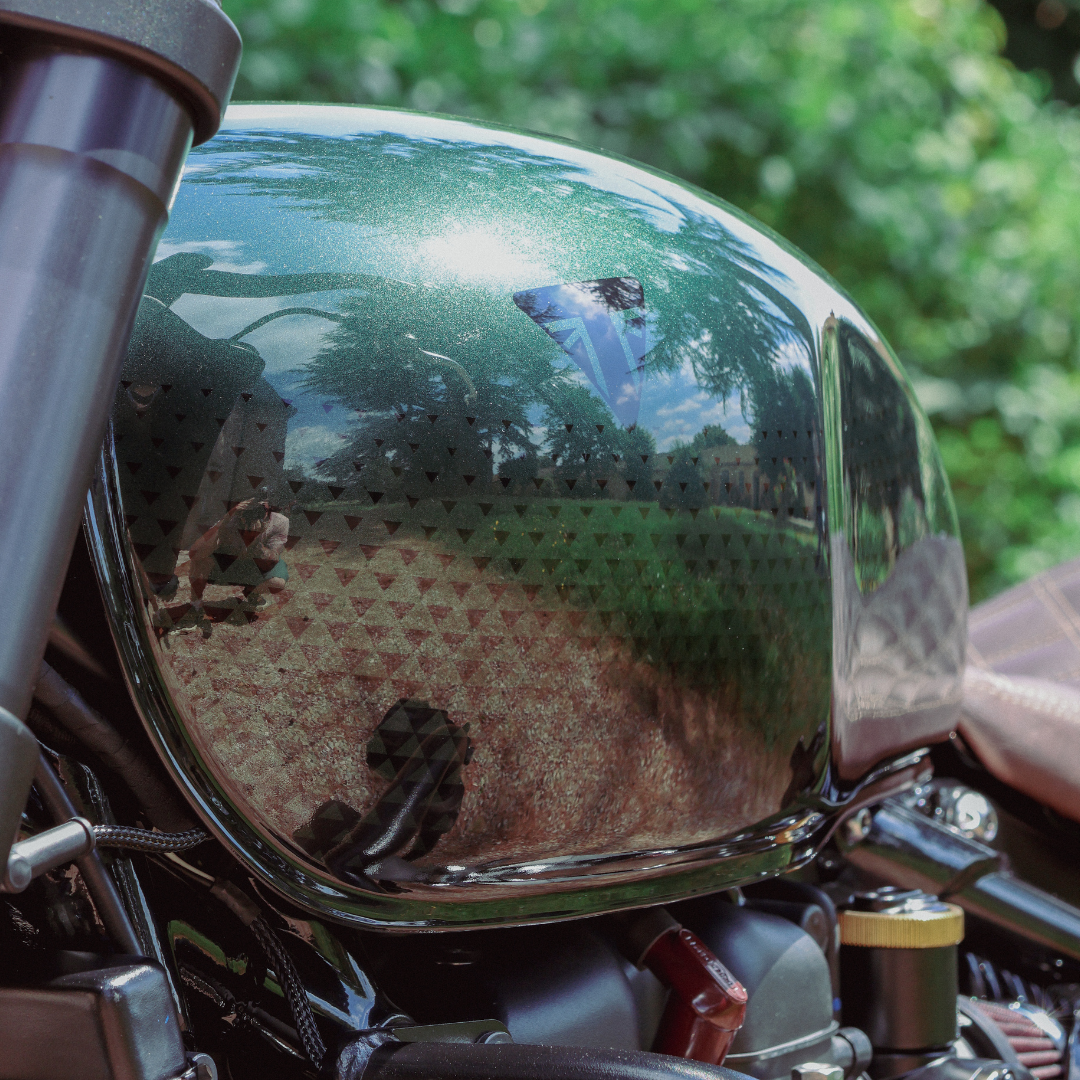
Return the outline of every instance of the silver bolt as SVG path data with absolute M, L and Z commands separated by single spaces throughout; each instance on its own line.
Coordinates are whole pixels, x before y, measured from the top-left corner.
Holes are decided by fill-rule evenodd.
M 848 847 L 854 847 L 867 837 L 872 827 L 873 818 L 869 809 L 863 808 L 842 823 L 840 827 L 841 839 L 844 845 Z
M 998 819 L 995 809 L 984 795 L 969 788 L 958 786 L 950 789 L 941 788 L 938 793 L 938 813 L 945 823 L 968 837 L 985 842 L 992 842 L 998 834 Z
M 843 1080 L 844 1076 L 843 1068 L 835 1064 L 812 1062 L 807 1062 L 792 1067 L 792 1080 Z
M 477 1043 L 484 1044 L 508 1044 L 513 1043 L 513 1039 L 509 1032 L 496 1030 L 485 1032 L 476 1040 Z

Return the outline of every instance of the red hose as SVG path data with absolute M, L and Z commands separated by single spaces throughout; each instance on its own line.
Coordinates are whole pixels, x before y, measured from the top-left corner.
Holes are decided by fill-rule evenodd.
M 745 1017 L 747 994 L 742 986 L 698 937 L 685 928 L 673 928 L 656 939 L 644 955 L 643 962 L 671 991 L 653 1048 L 654 1052 L 718 1065 L 722 1063 Z

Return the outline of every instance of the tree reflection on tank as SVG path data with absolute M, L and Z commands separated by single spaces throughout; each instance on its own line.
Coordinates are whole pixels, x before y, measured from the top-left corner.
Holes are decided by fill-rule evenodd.
M 348 137 L 307 133 L 252 114 L 197 150 L 146 291 L 114 415 L 115 465 L 127 540 L 145 600 L 146 645 L 197 755 L 224 794 L 288 856 L 367 892 L 418 888 L 543 861 L 712 845 L 805 802 L 827 776 L 833 626 L 820 340 L 827 319 L 873 336 L 851 305 L 794 256 L 711 199 L 633 166 L 526 136 L 372 110 L 328 110 L 354 121 Z M 861 574 L 890 574 L 879 553 L 853 556 Z M 917 439 L 896 469 L 925 472 Z M 939 513 L 918 537 L 949 529 Z

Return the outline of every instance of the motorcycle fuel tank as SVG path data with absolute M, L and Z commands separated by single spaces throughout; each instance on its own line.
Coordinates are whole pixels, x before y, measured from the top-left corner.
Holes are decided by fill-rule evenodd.
M 872 769 L 949 732 L 956 716 L 965 639 L 966 584 L 952 501 L 930 430 L 892 353 L 853 303 L 802 255 L 716 198 L 672 178 L 571 144 L 471 122 L 370 108 L 252 105 L 231 107 L 219 136 L 193 152 L 141 306 L 88 515 L 89 534 L 134 698 L 164 759 L 208 826 L 261 877 L 301 904 L 348 921 L 403 928 L 526 922 L 659 902 L 778 873 L 812 856 L 836 808 Z

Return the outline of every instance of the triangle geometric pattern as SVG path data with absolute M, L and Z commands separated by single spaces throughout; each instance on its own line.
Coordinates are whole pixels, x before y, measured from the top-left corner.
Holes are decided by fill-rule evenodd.
M 770 741 L 809 742 L 828 674 L 829 584 L 813 530 L 814 480 L 770 479 L 754 446 L 718 446 L 695 491 L 662 454 L 646 476 L 650 500 L 639 500 L 619 472 L 577 478 L 539 474 L 506 484 L 498 474 L 469 484 L 470 497 L 441 498 L 438 486 L 411 471 L 345 487 L 316 478 L 288 481 L 274 457 L 286 443 L 288 407 L 257 383 L 213 425 L 195 424 L 196 440 L 181 440 L 179 430 L 195 418 L 162 417 L 177 433 L 157 449 L 146 434 L 161 428 L 136 417 L 122 394 L 116 417 L 118 476 L 133 549 L 145 576 L 163 674 L 195 740 L 264 826 L 322 863 L 384 812 L 393 766 L 371 756 L 372 734 L 402 700 L 439 713 L 447 731 L 470 726 L 476 766 L 456 773 L 464 801 L 411 846 L 416 862 L 537 858 L 577 851 L 700 842 L 716 834 L 718 820 L 754 822 L 774 811 L 791 775 L 773 768 Z M 197 611 L 195 554 L 200 538 L 251 503 L 253 489 L 287 522 L 283 576 L 258 587 L 277 560 L 261 544 L 257 522 L 249 546 L 218 543 Z M 328 814 L 341 820 L 335 831 L 315 819 Z M 786 731 L 768 726 L 776 715 L 789 717 Z M 720 786 L 715 777 L 738 762 L 737 771 Z M 801 705 L 798 686 L 818 688 Z M 724 720 L 742 711 L 751 723 Z
M 822 498 L 820 437 L 804 426 L 771 427 L 737 444 L 721 429 L 705 429 L 690 448 L 629 454 L 604 425 L 568 415 L 560 451 L 521 462 L 487 453 L 518 421 L 469 414 L 469 400 L 443 408 L 401 406 L 397 417 L 368 417 L 330 401 L 320 407 L 341 446 L 328 459 L 298 463 L 288 456 L 307 399 L 282 397 L 264 377 L 257 353 L 199 335 L 164 307 L 137 327 L 113 417 L 112 438 L 123 513 L 161 675 L 199 753 L 252 820 L 298 857 L 347 881 L 420 873 L 441 867 L 699 844 L 760 821 L 779 810 L 810 746 L 821 747 L 830 686 L 831 600 L 827 556 L 818 537 Z
M 317 808 L 310 823 L 294 832 L 294 840 L 346 880 L 358 880 L 372 875 L 376 866 L 391 858 L 415 859 L 430 850 L 453 825 L 457 817 L 464 792 L 461 770 L 472 757 L 466 729 L 452 724 L 442 710 L 434 710 L 419 701 L 403 699 L 390 709 L 368 742 L 367 762 L 380 776 L 393 782 L 364 817 L 334 799 Z

